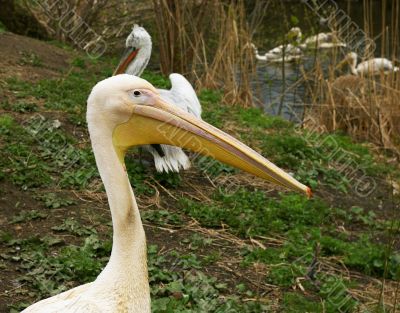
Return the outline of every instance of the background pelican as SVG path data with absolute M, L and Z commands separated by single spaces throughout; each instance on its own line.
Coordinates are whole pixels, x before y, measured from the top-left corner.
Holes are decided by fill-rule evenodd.
M 289 62 L 296 61 L 302 58 L 302 54 L 300 50 L 296 47 L 290 44 L 285 47 L 290 46 L 289 50 L 293 47 L 297 50 L 293 50 L 291 55 L 291 53 L 286 53 L 286 48 L 285 51 L 285 55 L 283 55 L 283 47 L 278 49 L 279 48 L 275 48 L 264 54 L 259 54 L 257 47 L 252 43 L 251 44 L 251 45 L 253 49 L 255 57 L 258 61 L 274 63 Z
M 339 40 L 334 32 L 324 33 L 323 32 L 306 38 L 305 41 L 299 46 L 303 49 L 310 48 L 316 48 L 325 49 L 339 47 L 346 47 L 346 44 L 342 42 Z
M 302 58 L 302 51 L 298 46 L 301 42 L 302 35 L 301 31 L 299 27 L 292 27 L 286 35 L 287 40 L 292 43 L 283 44 L 276 47 L 268 51 L 265 55 L 268 61 L 273 62 L 282 62 L 282 60 L 288 61 L 292 61 Z M 293 43 L 297 44 L 291 44 Z
M 227 134 L 173 105 L 164 102 L 154 87 L 146 81 L 135 76 L 124 74 L 111 77 L 99 82 L 93 89 L 87 101 L 87 123 L 97 166 L 107 194 L 113 223 L 113 245 L 109 262 L 93 283 L 88 283 L 39 302 L 25 309 L 23 313 L 75 313 L 79 312 L 94 313 L 114 313 L 118 312 L 141 313 L 150 313 L 150 294 L 147 269 L 146 239 L 137 204 L 125 169 L 124 156 L 129 147 L 146 144 L 174 144 L 212 157 L 277 184 L 311 196 L 310 189 L 245 145 Z
M 352 74 L 361 76 L 370 74 L 371 75 L 378 75 L 383 72 L 384 74 L 388 74 L 392 72 L 396 72 L 399 71 L 399 67 L 394 66 L 392 62 L 385 58 L 375 58 L 362 62 L 357 65 L 357 61 L 358 55 L 354 52 L 349 52 L 344 60 L 349 62 L 351 71 Z
M 302 56 L 302 52 L 300 48 L 291 44 L 286 44 L 288 45 L 281 45 L 274 48 L 270 50 L 265 54 L 268 60 L 269 59 L 277 59 L 282 58 L 285 56 L 297 56 L 301 57 Z
M 120 63 L 114 73 L 115 74 L 127 73 L 133 75 L 140 76 L 146 67 L 151 56 L 152 46 L 151 37 L 145 29 L 135 24 L 131 32 L 126 40 L 126 49 Z M 194 90 L 190 83 L 182 74 L 172 73 L 169 77 L 172 88 L 169 90 L 160 89 L 158 90 L 162 98 L 170 103 L 177 105 L 182 109 L 192 114 L 198 118 L 201 118 L 202 109 L 200 103 Z M 144 147 L 153 155 L 156 169 L 160 172 L 164 171 L 166 172 L 170 171 L 179 172 L 180 169 L 186 169 L 190 167 L 190 162 L 188 157 L 181 148 L 165 145 L 153 145 Z

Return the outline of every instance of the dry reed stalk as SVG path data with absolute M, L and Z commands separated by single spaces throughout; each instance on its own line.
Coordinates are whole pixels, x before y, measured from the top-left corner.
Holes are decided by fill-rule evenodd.
M 63 42 L 67 42 L 81 49 L 84 45 L 89 44 L 93 41 L 100 40 L 98 36 L 107 43 L 107 47 L 106 53 L 112 53 L 123 49 L 124 41 L 126 37 L 132 28 L 133 22 L 141 24 L 147 20 L 153 20 L 152 9 L 151 3 L 145 0 L 130 1 L 126 0 L 118 1 L 96 0 L 58 0 L 40 1 L 22 0 L 18 1 L 23 8 L 29 12 L 45 29 L 48 37 Z
M 369 75 L 362 77 L 351 75 L 344 75 L 338 76 L 338 67 L 348 63 L 342 62 L 335 66 L 335 61 L 329 69 L 328 79 L 325 81 L 319 76 L 318 63 L 312 72 L 303 75 L 313 105 L 308 113 L 324 129 L 331 131 L 340 130 L 359 140 L 367 140 L 382 148 L 391 150 L 400 156 L 400 107 L 400 73 L 383 74 L 376 76 Z M 400 3 L 396 1 L 389 2 L 385 0 L 381 2 L 382 8 L 382 22 L 377 29 L 373 19 L 373 0 L 363 0 L 363 7 L 364 31 L 369 38 L 373 38 L 381 43 L 379 51 L 380 56 L 388 58 L 398 66 L 398 61 L 395 57 L 399 50 L 399 33 Z M 364 60 L 373 57 L 374 53 L 371 49 L 373 47 L 367 47 L 365 54 L 359 57 Z M 388 19 L 386 7 L 391 5 L 391 28 L 387 26 Z
M 400 153 L 400 149 L 398 139 L 400 135 L 400 129 L 399 125 L 400 117 L 400 90 L 396 90 L 393 85 L 393 81 L 384 76 L 382 79 L 383 83 L 379 83 L 373 79 L 363 78 L 351 75 L 347 75 L 337 78 L 333 82 L 327 80 L 324 102 L 329 106 L 314 106 L 313 117 L 317 119 L 320 124 L 325 126 L 328 131 L 342 130 L 357 139 L 363 140 L 367 140 L 381 147 Z
M 249 48 L 253 29 L 249 27 L 246 18 L 246 12 L 243 0 L 232 2 L 201 0 L 180 2 L 178 6 L 173 0 L 153 0 L 154 9 L 158 31 L 161 35 L 159 40 L 161 71 L 166 75 L 172 72 L 178 72 L 185 75 L 200 88 L 206 88 L 221 89 L 224 93 L 223 101 L 230 104 L 238 103 L 244 106 L 251 106 L 253 101 L 250 86 L 251 77 L 255 69 L 253 58 L 253 51 Z M 252 12 L 251 19 L 251 25 L 259 25 L 260 15 L 266 12 L 257 7 L 258 12 Z

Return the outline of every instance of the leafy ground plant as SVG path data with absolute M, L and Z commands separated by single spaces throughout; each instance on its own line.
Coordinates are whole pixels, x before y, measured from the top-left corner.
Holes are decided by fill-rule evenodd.
M 353 142 L 350 138 L 340 134 L 319 134 L 295 126 L 279 118 L 267 116 L 259 109 L 222 105 L 220 91 L 203 90 L 198 92 L 203 108 L 204 120 L 234 135 L 316 190 L 314 199 L 308 200 L 299 195 L 290 193 L 210 159 L 192 156 L 193 168 L 180 174 L 155 174 L 151 158 L 138 149 L 130 152 L 126 160 L 126 167 L 140 208 L 148 242 L 149 270 L 153 312 L 161 313 L 180 312 L 252 312 L 385 312 L 398 306 L 400 218 L 396 214 L 399 205 L 388 176 L 395 181 L 399 176 L 398 166 L 382 155 L 378 156 L 365 144 Z M 0 312 L 17 312 L 35 301 L 93 280 L 105 265 L 111 252 L 112 241 L 110 216 L 103 188 L 97 172 L 85 124 L 85 105 L 87 96 L 94 83 L 110 75 L 117 60 L 106 58 L 94 61 L 60 44 L 53 44 L 48 47 L 64 54 L 70 63 L 63 71 L 34 81 L 12 75 L 4 80 L 7 92 L 0 92 L 0 220 L 4 222 L 0 239 Z M 378 189 L 365 198 L 355 193 L 354 184 L 366 174 L 380 184 Z M 143 76 L 160 88 L 170 88 L 169 79 L 148 70 Z M 48 69 L 45 57 L 39 66 L 35 66 L 35 58 L 30 53 L 24 62 L 31 68 Z M 348 174 L 341 170 L 347 164 L 357 164 L 357 170 Z

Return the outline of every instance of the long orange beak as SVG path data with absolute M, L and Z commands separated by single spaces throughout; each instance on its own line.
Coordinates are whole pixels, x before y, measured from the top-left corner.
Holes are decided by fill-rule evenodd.
M 177 106 L 168 104 L 158 96 L 154 96 L 157 97 L 152 105 L 133 105 L 133 113 L 130 119 L 126 122 L 117 126 L 114 130 L 113 137 L 115 149 L 123 156 L 125 151 L 130 147 L 139 145 L 154 144 L 165 144 L 177 146 L 191 150 L 198 153 L 212 157 L 220 161 L 265 179 L 274 183 L 305 194 L 310 198 L 312 194 L 311 189 L 298 181 L 281 169 L 244 144 L 224 132 L 178 108 Z
M 125 73 L 127 68 L 132 61 L 136 56 L 139 50 L 140 49 L 138 49 L 131 47 L 130 48 L 126 48 L 121 58 L 120 62 L 114 72 L 113 75 L 114 76 L 118 74 L 122 74 Z

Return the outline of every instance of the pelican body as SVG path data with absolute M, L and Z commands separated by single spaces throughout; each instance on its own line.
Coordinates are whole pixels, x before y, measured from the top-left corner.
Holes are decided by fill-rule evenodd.
M 309 37 L 305 39 L 304 43 L 299 46 L 303 49 L 310 48 L 326 49 L 338 47 L 346 47 L 346 44 L 338 40 L 337 36 L 334 32 L 324 33 L 323 32 Z
M 296 61 L 302 58 L 302 55 L 300 50 L 292 45 L 287 45 L 288 49 L 284 48 L 281 46 L 275 48 L 269 51 L 263 55 L 262 54 L 260 55 L 257 48 L 254 44 L 251 44 L 254 51 L 255 58 L 259 61 L 273 63 L 291 62 Z M 286 51 L 292 51 L 292 55 L 291 53 L 286 53 Z M 285 50 L 285 55 L 283 55 L 283 50 Z
M 165 144 L 179 146 L 214 158 L 274 183 L 311 196 L 311 190 L 250 148 L 227 134 L 174 105 L 165 102 L 158 91 L 150 83 L 136 76 L 123 74 L 108 78 L 98 83 L 93 89 L 87 101 L 87 122 L 93 150 L 100 175 L 105 187 L 111 212 L 113 228 L 113 242 L 112 251 L 108 264 L 93 282 L 72 289 L 29 306 L 23 313 L 112 313 L 120 312 L 129 313 L 150 313 L 150 293 L 148 280 L 145 235 L 138 208 L 128 177 L 124 162 L 125 153 L 132 146 L 152 144 Z
M 302 52 L 300 48 L 297 47 L 292 44 L 288 44 L 286 45 L 280 45 L 270 50 L 266 53 L 267 58 L 273 59 L 276 58 L 281 58 L 285 55 L 286 56 L 301 56 Z
M 125 43 L 126 48 L 120 63 L 113 74 L 120 74 L 125 73 L 137 76 L 140 76 L 146 67 L 151 56 L 152 46 L 151 36 L 144 28 L 135 24 Z M 171 90 L 159 89 L 160 96 L 168 102 L 175 105 L 201 119 L 202 108 L 196 94 L 190 82 L 181 74 L 173 73 L 169 77 L 172 86 Z M 165 145 L 151 146 L 144 146 L 154 157 L 155 167 L 158 172 L 179 172 L 180 169 L 188 169 L 190 166 L 190 161 L 188 157 L 181 148 Z
M 302 57 L 302 50 L 296 45 L 299 45 L 301 41 L 302 35 L 301 31 L 299 27 L 292 27 L 286 35 L 287 39 L 292 42 L 284 45 L 280 45 L 268 51 L 264 56 L 271 62 L 293 61 L 298 59 Z M 291 44 L 295 42 L 297 44 Z
M 258 61 L 273 63 L 277 63 L 288 62 L 296 61 L 302 58 L 302 53 L 301 49 L 297 45 L 300 45 L 302 35 L 301 31 L 299 27 L 292 27 L 286 35 L 289 41 L 298 43 L 296 45 L 289 43 L 284 45 L 280 45 L 270 50 L 263 55 L 260 55 L 257 48 L 254 44 L 251 44 L 254 51 L 255 56 Z
M 381 73 L 387 74 L 399 71 L 399 67 L 394 66 L 392 62 L 385 58 L 375 58 L 362 62 L 357 65 L 357 59 L 358 57 L 356 53 L 350 52 L 345 58 L 349 61 L 351 73 L 354 75 L 362 76 L 367 75 L 378 75 Z

